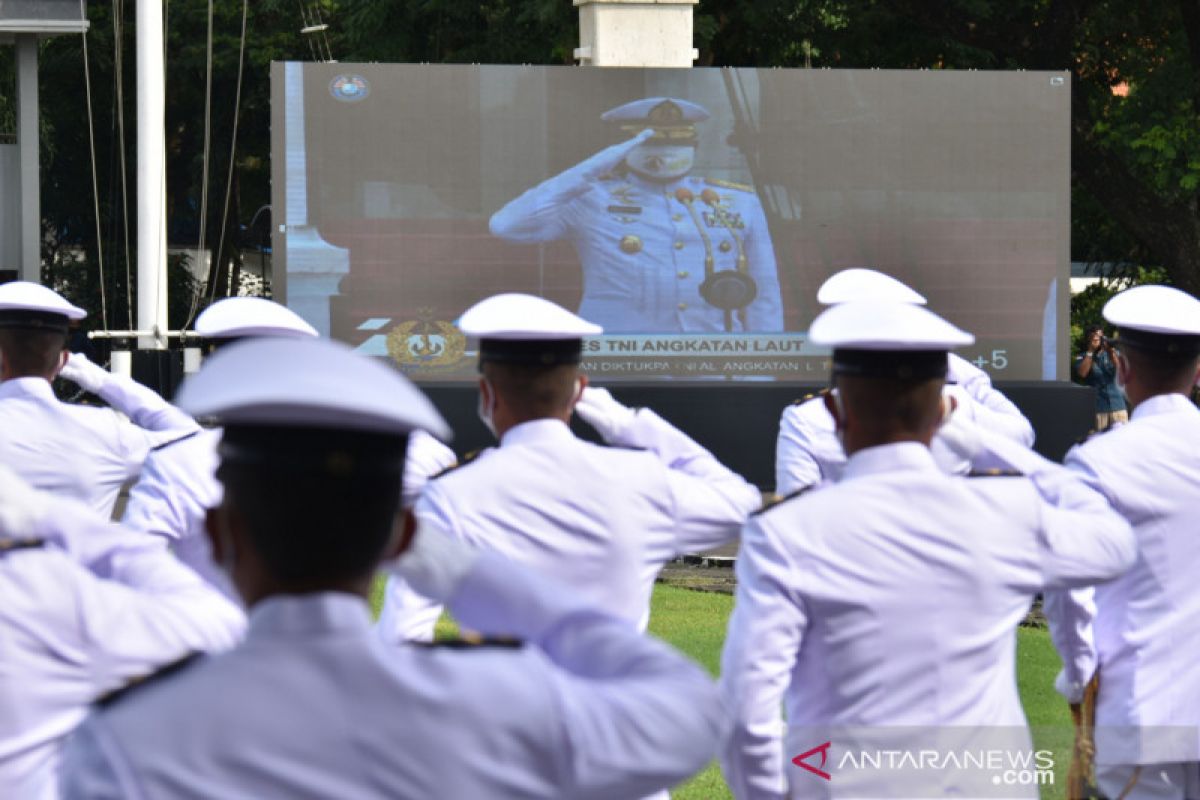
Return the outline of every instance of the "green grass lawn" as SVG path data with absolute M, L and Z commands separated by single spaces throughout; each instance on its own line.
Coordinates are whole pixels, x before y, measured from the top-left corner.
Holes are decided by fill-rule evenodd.
M 1060 664 L 1047 632 L 1039 629 L 1021 628 L 1018 632 L 1018 683 L 1025 711 L 1034 733 L 1035 746 L 1055 751 L 1055 786 L 1043 788 L 1042 797 L 1048 799 L 1063 798 L 1063 784 L 1069 762 L 1071 739 L 1069 714 L 1065 702 L 1053 691 L 1053 681 Z M 695 591 L 660 584 L 654 588 L 650 633 L 675 646 L 717 676 L 727 622 L 733 606 L 733 598 L 727 595 Z M 681 800 L 719 800 L 732 797 L 715 762 L 690 781 L 672 792 L 672 797 Z M 444 616 L 438 625 L 438 636 L 454 635 L 455 625 Z M 382 581 L 376 585 L 371 604 L 377 611 L 382 600 Z

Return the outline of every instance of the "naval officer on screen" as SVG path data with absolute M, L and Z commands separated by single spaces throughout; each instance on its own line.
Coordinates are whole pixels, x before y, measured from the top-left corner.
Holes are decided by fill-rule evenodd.
M 630 137 L 547 180 L 505 205 L 490 220 L 491 233 L 510 241 L 525 243 L 570 239 L 576 247 L 583 269 L 583 295 L 578 314 L 603 326 L 608 333 L 782 332 L 782 307 L 774 252 L 764 212 L 753 187 L 691 175 L 697 143 L 696 124 L 710 117 L 708 110 L 686 100 L 656 97 L 627 103 L 603 114 L 601 120 L 617 125 Z

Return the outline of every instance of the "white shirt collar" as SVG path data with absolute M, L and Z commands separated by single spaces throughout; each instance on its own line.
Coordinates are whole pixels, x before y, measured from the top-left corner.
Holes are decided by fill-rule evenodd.
M 514 426 L 504 433 L 500 441 L 501 447 L 530 443 L 555 442 L 574 439 L 574 435 L 566 424 L 560 420 L 548 418 L 533 420 Z
M 1185 395 L 1176 393 L 1153 396 L 1139 403 L 1130 417 L 1134 419 L 1168 413 L 1177 413 L 1185 411 L 1196 411 L 1196 407 Z
M 262 637 L 327 634 L 337 632 L 368 632 L 371 626 L 370 610 L 366 602 L 356 595 L 338 592 L 319 592 L 299 595 L 276 595 L 258 602 L 249 612 L 248 637 Z
M 56 399 L 49 381 L 39 377 L 20 377 L 10 379 L 0 384 L 0 398 L 19 396 L 33 396 L 46 399 Z
M 903 442 L 871 447 L 858 451 L 849 457 L 842 475 L 842 481 L 865 475 L 903 471 L 928 471 L 939 472 L 938 468 L 928 447 L 918 442 Z

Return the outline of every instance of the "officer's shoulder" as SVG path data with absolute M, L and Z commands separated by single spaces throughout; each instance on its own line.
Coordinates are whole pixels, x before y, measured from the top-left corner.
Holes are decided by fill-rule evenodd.
M 45 547 L 45 540 L 38 538 L 0 538 L 0 556 L 13 552 L 22 550 L 39 549 Z
M 190 432 L 161 443 L 151 448 L 151 452 L 159 452 L 182 442 L 191 440 L 199 436 L 203 429 L 197 429 Z
M 1025 477 L 1024 473 L 1018 470 L 1007 470 L 994 468 L 983 470 L 972 470 L 966 475 L 969 478 L 1019 477 Z
M 751 185 L 734 182 L 716 178 L 705 178 L 704 183 L 708 185 L 722 188 L 750 193 L 755 193 L 755 188 Z
M 442 478 L 474 462 L 483 454 L 492 448 L 482 448 L 468 452 L 460 459 L 453 464 L 430 476 L 429 480 L 432 481 Z
M 100 697 L 95 704 L 100 709 L 110 708 L 136 694 L 143 688 L 160 683 L 167 679 L 178 675 L 203 660 L 203 653 L 192 653 L 186 656 L 168 664 L 153 672 L 132 680 L 124 686 L 119 688 Z
M 794 407 L 803 405 L 814 399 L 822 398 L 830 393 L 830 388 L 824 388 L 817 392 L 807 394 L 791 402 L 790 405 Z
M 807 493 L 816 488 L 817 484 L 812 484 L 801 488 L 783 496 L 778 496 L 768 501 L 759 509 L 751 513 L 751 517 L 759 516 L 784 504 L 792 501 L 803 496 Z
M 503 636 L 486 636 L 468 632 L 464 632 L 459 636 L 427 642 L 413 642 L 415 646 L 425 649 L 436 650 L 461 650 L 479 652 L 497 649 L 512 650 L 521 649 L 524 645 L 524 641 L 518 638 Z

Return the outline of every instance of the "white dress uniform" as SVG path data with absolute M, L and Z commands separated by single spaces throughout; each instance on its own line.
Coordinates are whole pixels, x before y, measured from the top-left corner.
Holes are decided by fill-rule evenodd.
M 1105 496 L 1132 525 L 1138 542 L 1138 561 L 1128 573 L 1090 593 L 1078 592 L 1047 597 L 1046 612 L 1064 664 L 1066 685 L 1075 687 L 1073 700 L 1099 667 L 1099 693 L 1096 706 L 1096 770 L 1101 789 L 1116 798 L 1141 765 L 1130 798 L 1200 798 L 1200 577 L 1200 548 L 1196 539 L 1200 513 L 1200 410 L 1183 394 L 1163 394 L 1139 402 L 1128 423 L 1070 450 L 1064 463 Z M 1106 304 L 1103 315 L 1118 327 L 1118 344 L 1145 341 L 1146 332 L 1161 335 L 1155 349 L 1172 339 L 1188 343 L 1193 352 L 1200 352 L 1200 301 L 1167 287 L 1145 286 L 1125 291 Z
M 817 396 L 789 406 L 781 414 L 776 453 L 776 494 L 785 495 L 840 478 L 847 457 L 837 438 L 834 420 L 825 408 L 823 398 Z M 1032 447 L 1034 440 L 1033 426 L 1009 399 L 994 388 L 987 373 L 954 353 L 948 353 L 947 385 L 959 386 L 966 396 L 959 394 L 957 399 L 970 401 L 970 416 L 977 425 L 1007 437 L 1027 447 Z M 908 286 L 884 273 L 866 268 L 851 268 L 835 273 L 818 289 L 817 302 L 829 306 L 855 301 L 876 301 L 925 305 L 926 299 Z M 970 465 L 958 456 L 956 444 L 939 434 L 932 445 L 937 462 L 951 474 L 969 471 Z
M 49 382 L 41 377 L 15 377 L 0 384 L 0 462 L 12 467 L 36 488 L 80 500 L 103 515 L 110 515 L 122 485 L 136 477 L 150 448 L 195 429 L 195 423 L 149 389 L 128 378 L 110 374 L 78 354 L 72 354 L 61 374 L 106 400 L 113 408 L 98 408 L 60 402 L 54 395 Z M 23 330 L 61 330 L 65 337 L 68 321 L 80 319 L 87 314 L 46 287 L 25 281 L 0 285 L 0 326 Z
M 721 763 L 737 798 L 993 796 L 993 775 L 985 770 L 948 768 L 904 773 L 844 761 L 854 742 L 869 741 L 882 750 L 1030 750 L 1030 743 L 1015 681 L 1015 629 L 1038 591 L 1109 579 L 1130 566 L 1135 555 L 1131 532 L 1105 501 L 1065 470 L 997 436 L 994 440 L 1020 450 L 1033 472 L 1025 477 L 959 478 L 944 473 L 921 443 L 899 443 L 865 448 L 850 456 L 839 483 L 786 501 L 753 518 L 744 531 L 737 561 L 737 597 L 723 654 L 721 683 L 734 718 L 734 732 Z M 936 350 L 971 342 L 969 337 L 918 306 L 853 303 L 831 307 L 812 324 L 811 338 L 836 348 Z M 789 762 L 828 741 L 827 781 Z M 786 709 L 787 733 L 780 735 L 780 700 Z M 843 351 L 834 349 L 835 375 Z
M 576 409 L 587 421 L 597 421 L 606 441 L 618 447 L 604 447 L 580 440 L 559 419 L 536 419 L 512 427 L 501 436 L 500 447 L 484 451 L 476 459 L 431 481 L 416 504 L 416 517 L 473 545 L 491 550 L 567 581 L 582 596 L 644 631 L 649 621 L 649 602 L 654 580 L 662 566 L 677 555 L 710 549 L 733 539 L 750 512 L 762 503 L 758 490 L 719 463 L 709 452 L 647 408 L 635 412 L 616 403 L 606 391 L 588 387 Z M 460 326 L 470 335 L 490 340 L 575 340 L 588 333 L 587 323 L 546 300 L 520 295 L 502 295 L 484 300 L 462 315 Z M 430 638 L 436 614 L 410 607 L 385 610 L 384 638 Z
M 525 646 L 482 646 L 473 649 L 384 645 L 372 633 L 365 598 L 327 591 L 266 597 L 252 608 L 247 638 L 240 647 L 133 690 L 96 713 L 73 739 L 63 765 L 63 798 L 293 798 L 630 798 L 676 783 L 700 768 L 713 756 L 725 719 L 719 696 L 703 670 L 625 623 L 584 603 L 571 589 L 455 542 L 443 533 L 421 525 L 397 567 L 415 588 L 449 604 L 459 619 L 481 633 L 523 636 Z M 217 353 L 179 398 L 182 405 L 199 414 L 225 415 L 226 431 L 236 423 L 266 426 L 274 414 L 294 425 L 353 425 L 392 436 L 419 424 L 444 437 L 445 426 L 429 402 L 398 373 L 335 343 L 319 340 L 263 341 Z M 313 368 L 332 379 L 317 386 L 307 376 Z M 270 381 L 253 381 L 271 363 Z
M 13 525 L 12 514 L 22 500 L 14 497 L 22 480 L 1 466 L 3 507 L 0 511 L 0 536 L 38 536 L 46 542 L 39 546 L 13 546 L 12 539 L 0 550 L 0 637 L 5 642 L 0 687 L 4 711 L 0 715 L 0 796 L 24 800 L 50 800 L 57 797 L 56 776 L 62 744 L 99 697 L 196 650 L 226 648 L 237 642 L 245 622 L 240 611 L 169 554 L 162 542 L 106 523 L 87 509 L 62 498 L 44 499 L 45 508 L 31 522 Z
M 612 333 L 704 333 L 725 331 L 725 313 L 702 298 L 700 287 L 705 280 L 708 262 L 714 272 L 742 270 L 755 281 L 758 296 L 732 319 L 733 332 L 775 332 L 783 330 L 782 304 L 774 251 L 766 217 L 754 187 L 685 174 L 671 179 L 651 180 L 630 169 L 622 157 L 645 139 L 638 137 L 611 148 L 525 192 L 495 213 L 489 222 L 492 234 L 521 244 L 569 239 L 577 249 L 583 272 L 583 295 L 578 314 Z M 679 99 L 647 98 L 606 112 L 603 120 L 622 124 L 633 133 L 650 127 L 657 132 L 650 142 L 684 140 L 682 147 L 694 146 L 694 124 L 710 116 L 702 107 Z
M 218 464 L 216 449 L 221 437 L 220 429 L 199 429 L 153 448 L 147 456 L 137 483 L 132 487 L 122 520 L 129 526 L 167 538 L 179 558 L 224 592 L 229 597 L 240 601 L 224 572 L 214 562 L 205 529 L 205 512 L 221 503 L 222 489 L 214 474 Z M 221 300 L 208 307 L 196 320 L 196 333 L 211 341 L 226 341 L 254 337 L 317 337 L 315 329 L 291 310 L 265 298 L 237 297 Z

